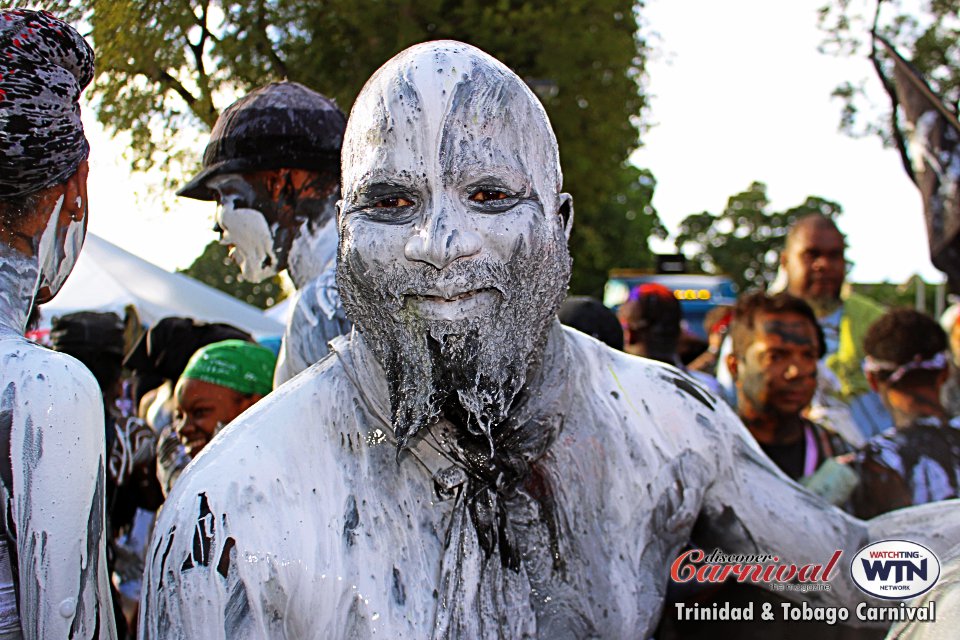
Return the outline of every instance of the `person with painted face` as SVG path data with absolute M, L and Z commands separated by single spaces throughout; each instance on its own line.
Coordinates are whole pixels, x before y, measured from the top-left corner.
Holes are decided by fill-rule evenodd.
M 726 363 L 735 381 L 738 395 L 738 414 L 760 447 L 791 479 L 803 482 L 811 479 L 819 467 L 828 459 L 849 452 L 852 448 L 837 435 L 827 431 L 803 416 L 802 412 L 810 403 L 816 390 L 818 361 L 824 353 L 823 335 L 812 309 L 802 300 L 786 293 L 769 296 L 761 291 L 740 297 L 734 310 L 731 325 L 733 352 Z M 837 497 L 837 503 L 843 503 L 849 495 L 848 491 Z
M 908 309 L 896 309 L 885 314 L 868 329 L 864 346 L 867 355 L 863 366 L 868 381 L 879 394 L 894 420 L 895 427 L 871 439 L 859 453 L 856 462 L 862 481 L 854 495 L 855 513 L 868 517 L 911 505 L 960 497 L 960 418 L 949 414 L 941 402 L 941 389 L 949 374 L 949 354 L 946 334 L 936 321 L 922 313 Z
M 817 362 L 823 355 L 823 334 L 812 309 L 806 302 L 787 293 L 768 295 L 762 291 L 741 296 L 732 310 L 730 331 L 734 351 L 727 358 L 727 364 L 737 386 L 737 412 L 763 452 L 788 476 L 835 505 L 844 505 L 857 483 L 857 474 L 834 458 L 853 450 L 840 437 L 805 418 L 802 412 L 809 405 L 817 386 Z M 757 638 L 777 638 L 781 640 L 805 640 L 815 633 L 820 640 L 851 638 L 862 640 L 884 638 L 885 630 L 858 630 L 842 624 L 808 621 L 798 625 L 782 619 L 743 621 L 685 620 L 677 617 L 675 607 L 667 607 L 658 636 L 659 640 L 711 638 L 750 640 Z M 686 600 L 706 606 L 744 607 L 751 603 L 757 611 L 768 605 L 778 612 L 788 600 L 781 594 L 768 591 L 754 584 L 729 580 L 719 585 L 699 585 L 699 590 Z
M 332 342 L 332 355 L 281 387 L 233 422 L 181 476 L 158 520 L 145 579 L 141 636 L 144 640 L 220 635 L 232 638 L 649 638 L 663 605 L 670 564 L 694 534 L 731 552 L 774 553 L 798 563 L 827 562 L 838 548 L 853 552 L 867 540 L 904 534 L 937 550 L 960 535 L 960 515 L 955 508 L 923 508 L 864 523 L 828 506 L 782 475 L 757 447 L 730 409 L 671 367 L 618 352 L 557 322 L 572 268 L 567 245 L 574 210 L 563 186 L 556 138 L 541 104 L 520 78 L 496 59 L 462 42 L 436 41 L 413 46 L 391 59 L 368 80 L 353 106 L 344 139 L 337 270 L 339 290 L 355 331 Z M 863 597 L 850 582 L 835 580 L 830 591 L 800 594 L 824 604 L 853 604 Z
M 842 439 L 802 416 L 816 389 L 818 361 L 823 355 L 823 336 L 813 311 L 804 301 L 784 292 L 770 296 L 762 291 L 740 297 L 731 312 L 730 330 L 733 346 L 727 364 L 735 382 L 738 395 L 737 410 L 745 425 L 764 453 L 788 476 L 834 504 L 844 505 L 857 483 L 857 473 L 833 459 L 852 450 Z M 774 637 L 785 640 L 804 640 L 814 632 L 821 638 L 883 638 L 884 630 L 857 631 L 843 624 L 835 625 L 813 621 L 798 625 L 783 620 L 717 621 L 685 620 L 677 616 L 674 607 L 667 607 L 658 638 L 709 638 L 746 639 Z M 703 585 L 686 601 L 709 605 L 742 607 L 752 603 L 757 611 L 768 605 L 779 611 L 787 599 L 754 585 L 729 580 L 719 585 Z
M 351 328 L 342 310 L 335 280 L 335 265 L 337 238 L 335 204 L 339 197 L 339 156 L 346 117 L 331 100 L 295 82 L 278 82 L 257 89 L 229 106 L 216 122 L 204 154 L 202 170 L 177 193 L 181 196 L 218 202 L 215 229 L 246 280 L 257 283 L 286 269 L 298 292 L 282 343 L 275 384 L 281 384 L 325 356 L 328 341 Z
M 862 446 L 868 437 L 883 430 L 892 424 L 877 395 L 871 391 L 860 368 L 863 355 L 863 339 L 869 325 L 883 313 L 883 308 L 865 296 L 844 290 L 847 263 L 845 257 L 846 239 L 831 219 L 819 213 L 812 213 L 798 219 L 788 230 L 784 248 L 780 256 L 780 273 L 770 292 L 783 290 L 805 301 L 813 309 L 824 334 L 825 352 L 818 370 L 818 387 L 807 413 L 809 418 L 855 446 Z M 736 405 L 736 387 L 725 364 L 730 353 L 730 341 L 726 340 L 721 348 L 717 376 L 726 398 L 732 405 Z
M 22 337 L 31 308 L 54 297 L 73 268 L 85 236 L 88 200 L 86 188 L 88 145 L 82 128 L 78 98 L 94 74 L 92 49 L 72 27 L 45 12 L 16 10 L 0 12 L 0 297 L 0 507 L 4 524 L 0 538 L 0 638 L 116 638 L 105 558 L 104 523 L 105 454 L 103 401 L 95 378 L 80 362 L 68 355 L 41 348 Z

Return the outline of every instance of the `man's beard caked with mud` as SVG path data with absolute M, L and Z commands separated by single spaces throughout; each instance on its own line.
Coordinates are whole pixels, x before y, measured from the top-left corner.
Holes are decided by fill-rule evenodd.
M 541 354 L 555 314 L 565 296 L 571 269 L 571 259 L 561 236 L 549 243 L 536 242 L 526 251 L 519 245 L 505 264 L 487 257 L 455 262 L 441 271 L 427 264 L 386 265 L 374 260 L 370 265 L 353 251 L 341 256 L 338 269 L 338 283 L 347 315 L 359 328 L 385 373 L 390 391 L 392 425 L 400 451 L 419 430 L 436 422 L 441 415 L 467 428 L 473 435 L 484 436 L 493 448 L 492 429 L 505 418 Z M 427 291 L 435 291 L 448 282 L 468 283 L 471 290 L 492 289 L 497 292 L 495 305 L 471 317 L 452 320 L 426 319 L 405 302 L 412 296 Z

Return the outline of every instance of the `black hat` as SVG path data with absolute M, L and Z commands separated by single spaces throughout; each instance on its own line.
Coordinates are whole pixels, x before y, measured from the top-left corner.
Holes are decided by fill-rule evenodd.
M 558 311 L 558 318 L 562 324 L 569 326 L 598 339 L 614 349 L 623 350 L 623 330 L 614 312 L 602 304 L 599 300 L 586 296 L 571 296 L 566 299 Z
M 191 357 L 196 350 L 211 343 L 229 339 L 238 339 L 253 342 L 252 336 L 244 331 L 228 324 L 220 323 L 206 323 L 183 317 L 168 317 L 160 320 L 152 328 L 142 335 L 140 339 L 127 355 L 123 363 L 126 368 L 134 370 L 140 375 L 155 374 L 170 380 L 177 380 Z
M 227 107 L 215 123 L 203 157 L 202 170 L 176 194 L 200 200 L 216 200 L 216 194 L 204 185 L 212 177 L 226 173 L 239 173 L 284 168 L 333 171 L 339 173 L 340 152 L 347 118 L 332 100 L 296 82 L 278 82 L 259 88 Z
M 118 360 L 122 358 L 124 346 L 124 323 L 117 314 L 110 312 L 83 311 L 52 318 L 50 335 L 51 345 L 54 350 L 75 355 L 82 352 L 114 357 Z

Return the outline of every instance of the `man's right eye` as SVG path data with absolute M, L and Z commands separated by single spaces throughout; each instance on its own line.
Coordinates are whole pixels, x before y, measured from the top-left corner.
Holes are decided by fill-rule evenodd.
M 390 197 L 379 200 L 373 206 L 376 208 L 395 208 L 408 207 L 413 205 L 412 201 L 403 197 L 398 196 L 394 197 Z

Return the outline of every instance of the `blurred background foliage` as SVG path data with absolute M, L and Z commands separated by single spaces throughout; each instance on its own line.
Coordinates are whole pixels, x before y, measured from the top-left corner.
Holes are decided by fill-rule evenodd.
M 281 276 L 277 275 L 258 283 L 253 283 L 243 280 L 238 266 L 228 255 L 228 247 L 220 245 L 218 241 L 212 241 L 204 249 L 203 253 L 187 268 L 178 271 L 261 309 L 266 309 L 286 298 L 288 292 L 283 286 Z

